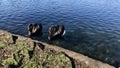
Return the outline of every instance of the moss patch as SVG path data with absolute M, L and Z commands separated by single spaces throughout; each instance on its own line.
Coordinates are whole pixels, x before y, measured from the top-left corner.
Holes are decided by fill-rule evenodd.
M 0 41 L 0 48 L 3 48 L 7 46 L 5 43 L 1 43 Z
M 15 59 L 11 58 L 7 58 L 7 59 L 1 61 L 1 63 L 2 65 L 11 64 L 17 65 L 17 61 L 16 63 Z

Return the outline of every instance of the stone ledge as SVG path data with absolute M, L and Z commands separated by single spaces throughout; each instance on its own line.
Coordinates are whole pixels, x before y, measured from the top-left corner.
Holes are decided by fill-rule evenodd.
M 97 60 L 95 60 L 86 56 L 83 55 L 69 50 L 59 47 L 55 45 L 48 44 L 44 42 L 39 41 L 30 39 L 30 38 L 25 37 L 13 34 L 10 33 L 6 31 L 0 30 L 0 38 L 1 38 L 2 35 L 2 39 L 0 39 L 0 41 L 1 42 L 5 41 L 3 42 L 8 43 L 12 43 L 13 41 L 13 36 L 17 37 L 16 43 L 17 41 L 17 43 L 20 42 L 24 42 L 22 41 L 27 42 L 28 46 L 29 44 L 32 49 L 33 50 L 34 50 L 34 46 L 36 45 L 38 49 L 38 51 L 41 51 L 40 53 L 44 52 L 47 53 L 45 52 L 50 53 L 48 52 L 53 53 L 53 55 L 55 55 L 61 53 L 65 55 L 64 57 L 66 57 L 70 59 L 66 61 L 69 61 L 65 63 L 68 63 L 69 66 L 71 66 L 71 68 L 116 68 L 110 65 Z M 0 53 L 0 60 L 1 58 L 1 54 L 5 54 L 4 53 Z M 10 56 L 7 57 L 9 57 L 13 56 L 13 54 L 12 52 Z M 5 38 L 7 37 L 8 38 L 7 42 L 6 39 L 3 38 Z M 37 51 L 33 52 L 36 53 Z M 69 63 L 70 61 L 71 65 Z M 62 65 L 65 66 L 65 64 Z M 43 61 L 38 61 L 41 62 Z M 3 37 L 4 35 L 5 37 Z M 2 49 L 4 49 L 3 47 Z M 10 51 L 12 51 L 11 49 Z M 49 63 L 51 63 L 50 61 Z M 6 45 L 5 46 L 6 48 Z

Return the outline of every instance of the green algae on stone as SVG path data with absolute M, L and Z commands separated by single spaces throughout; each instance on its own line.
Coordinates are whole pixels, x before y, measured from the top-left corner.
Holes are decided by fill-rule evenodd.
M 26 43 L 18 42 L 20 43 L 19 46 L 17 42 L 17 44 L 11 44 L 4 49 L 8 49 L 8 50 L 12 56 L 14 58 L 10 58 L 10 57 L 6 59 L 3 59 L 1 63 L 0 64 L 5 65 L 13 65 L 18 66 L 19 63 L 20 65 L 20 67 L 25 68 L 44 68 L 48 67 L 55 68 L 63 68 L 61 67 L 67 68 L 71 68 L 72 66 L 69 58 L 67 57 L 62 53 L 56 53 L 45 51 L 40 49 L 36 50 L 33 49 L 33 47 L 29 48 L 29 44 L 28 46 Z M 29 52 L 31 50 L 33 50 L 33 54 L 34 53 L 32 58 L 30 58 L 31 53 L 30 55 Z M 13 49 L 12 52 L 14 53 L 11 53 L 11 49 Z
M 30 62 L 23 67 L 24 68 L 43 68 L 43 66 L 39 64 L 38 64 L 35 62 Z
M 15 59 L 11 58 L 7 58 L 7 59 L 1 61 L 1 63 L 2 65 L 11 64 L 17 65 L 17 61 L 16 63 Z
M 72 68 L 72 65 L 69 59 L 63 54 L 53 54 L 46 52 L 45 56 L 46 55 L 48 55 L 41 58 L 44 60 L 40 61 L 39 60 L 40 58 L 36 55 L 29 61 L 30 62 L 26 64 L 23 68 L 48 68 L 46 67 L 53 68 Z M 43 56 L 42 54 L 41 56 Z M 43 53 L 44 53 L 44 52 L 43 51 Z
M 33 45 L 30 45 L 29 42 L 25 42 L 21 41 L 23 42 L 18 42 L 15 44 L 18 50 L 20 50 L 24 48 L 28 50 L 33 50 Z
M 33 56 L 35 57 L 32 57 L 32 59 L 30 59 L 28 63 L 23 66 L 23 68 L 43 68 L 42 63 L 43 62 L 39 61 L 37 56 Z
M 46 67 L 57 68 L 64 68 L 62 67 L 67 68 L 72 68 L 72 65 L 69 58 L 64 55 L 65 54 L 59 53 L 58 54 L 50 53 L 48 52 L 46 57 L 43 59 L 45 59 L 43 63 L 42 61 L 43 65 L 43 67 L 46 68 Z
M 1 43 L 0 41 L 0 48 L 3 48 L 7 46 L 5 43 Z
M 12 37 L 11 35 L 6 33 L 7 34 L 0 35 L 0 41 L 4 42 L 4 43 L 8 44 L 13 42 Z

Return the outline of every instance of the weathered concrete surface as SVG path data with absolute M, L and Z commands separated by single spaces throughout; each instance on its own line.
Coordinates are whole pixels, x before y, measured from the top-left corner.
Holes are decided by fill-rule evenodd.
M 30 39 L 30 38 L 23 37 L 18 35 L 14 35 L 2 30 L 0 30 L 0 68 L 14 68 L 12 67 L 19 68 L 115 68 L 115 67 L 108 65 L 110 64 L 103 63 L 101 62 L 88 57 L 81 54 L 79 54 L 75 52 L 68 50 L 65 49 L 57 46 L 56 45 L 52 45 L 42 42 Z

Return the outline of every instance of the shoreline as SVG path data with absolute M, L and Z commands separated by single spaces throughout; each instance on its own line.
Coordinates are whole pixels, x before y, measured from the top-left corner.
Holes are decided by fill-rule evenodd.
M 3 37 L 3 38 L 6 37 L 11 40 L 8 42 L 10 43 L 14 42 L 13 40 L 13 36 L 17 37 L 16 38 L 15 45 L 20 42 L 27 42 L 27 44 L 30 44 L 30 48 L 32 45 L 32 50 L 34 50 L 34 48 L 37 48 L 38 52 L 40 49 L 40 51 L 42 50 L 41 54 L 42 53 L 44 53 L 44 51 L 48 53 L 49 53 L 49 52 L 53 54 L 53 57 L 55 53 L 60 54 L 61 54 L 68 59 L 70 60 L 66 60 L 69 62 L 65 62 L 69 64 L 68 65 L 72 68 L 116 68 L 106 63 L 104 63 L 100 61 L 96 60 L 92 58 L 87 57 L 89 56 L 84 56 L 83 54 L 77 53 L 73 51 L 62 48 L 55 45 L 47 44 L 47 43 L 35 40 L 33 40 L 29 38 L 18 35 L 12 34 L 6 31 L 2 30 L 0 30 L 0 38 Z M 7 63 L 2 65 L 4 66 L 3 67 L 7 65 L 9 66 Z M 4 52 L 4 48 L 8 47 L 6 46 L 5 46 L 2 48 Z M 0 42 L 3 42 L 3 39 L 0 39 Z M 14 54 L 13 52 L 10 56 L 11 57 L 13 57 L 13 53 Z M 33 51 L 35 52 L 35 56 L 37 51 Z M 1 54 L 5 54 L 4 53 L 0 53 Z M 13 43 L 12 46 L 14 45 Z M 36 47 L 33 46 L 35 45 Z M 29 54 L 28 56 L 30 56 Z M 1 55 L 0 56 L 1 58 Z M 64 64 L 63 65 L 64 67 Z

